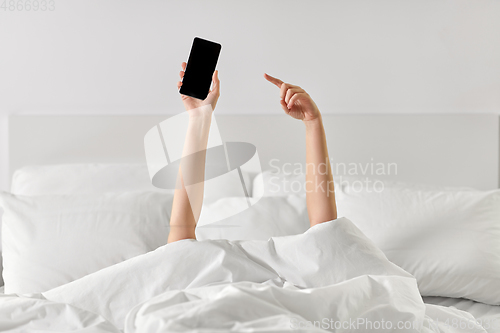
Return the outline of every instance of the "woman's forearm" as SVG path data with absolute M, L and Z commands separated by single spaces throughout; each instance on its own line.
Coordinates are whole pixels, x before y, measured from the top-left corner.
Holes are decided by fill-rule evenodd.
M 194 217 L 197 223 L 202 207 L 204 190 L 205 168 L 206 152 L 207 147 L 212 115 L 213 111 L 210 105 L 206 105 L 189 111 L 189 122 L 184 145 L 181 166 L 183 179 L 186 190 Z
M 188 111 L 189 115 L 189 121 L 184 144 L 182 158 L 177 179 L 177 185 L 175 191 L 170 222 L 170 231 L 168 243 L 178 239 L 195 238 L 195 228 L 200 215 L 203 202 L 206 152 L 210 127 L 211 124 L 212 110 L 209 105 Z
M 304 121 L 306 129 L 306 197 L 309 217 L 311 226 L 324 222 L 336 219 L 337 215 L 334 188 L 333 177 L 328 154 L 326 138 L 321 116 L 311 121 Z

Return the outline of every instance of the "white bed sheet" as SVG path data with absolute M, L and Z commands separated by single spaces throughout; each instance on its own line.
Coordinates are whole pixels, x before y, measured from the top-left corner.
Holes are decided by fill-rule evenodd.
M 475 319 L 481 323 L 488 333 L 500 333 L 500 306 L 496 305 L 490 305 L 473 301 L 471 300 L 457 298 L 439 297 L 423 297 L 424 303 L 438 305 L 448 307 L 453 307 L 460 310 L 465 311 L 473 315 Z

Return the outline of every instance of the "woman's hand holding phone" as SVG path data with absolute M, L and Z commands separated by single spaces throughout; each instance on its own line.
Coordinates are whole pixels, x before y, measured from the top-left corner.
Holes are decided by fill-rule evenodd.
M 202 100 L 196 98 L 181 94 L 182 101 L 187 111 L 198 108 L 205 105 L 211 105 L 212 110 L 216 110 L 215 109 L 220 93 L 220 82 L 218 76 L 218 72 L 219 71 L 215 70 L 212 77 L 212 86 L 207 97 L 203 100 Z M 179 74 L 181 80 L 184 76 L 185 71 L 186 67 L 186 62 L 182 62 L 181 66 L 182 69 Z M 177 84 L 178 89 L 180 89 L 183 83 L 179 80 Z

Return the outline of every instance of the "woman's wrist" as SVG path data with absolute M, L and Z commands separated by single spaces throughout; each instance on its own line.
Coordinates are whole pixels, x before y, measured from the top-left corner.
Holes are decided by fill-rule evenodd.
M 317 118 L 312 119 L 308 120 L 303 120 L 304 125 L 305 123 L 306 130 L 312 130 L 322 128 L 323 124 L 322 123 L 322 118 L 320 113 Z
M 211 117 L 213 113 L 213 109 L 211 105 L 209 104 L 205 105 L 203 105 L 195 108 L 189 109 L 187 111 L 189 115 L 190 118 L 209 117 Z

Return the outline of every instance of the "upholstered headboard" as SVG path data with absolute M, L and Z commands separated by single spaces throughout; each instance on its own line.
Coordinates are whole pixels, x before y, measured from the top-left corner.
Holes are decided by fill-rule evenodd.
M 471 115 L 458 114 L 440 115 L 435 114 L 403 115 L 392 114 L 358 115 L 323 115 L 334 172 L 365 174 L 403 181 L 453 186 L 467 186 L 482 189 L 499 188 L 499 116 L 493 114 Z M 70 163 L 145 163 L 143 140 L 147 131 L 170 115 L 14 115 L 9 118 L 9 163 L 11 175 L 17 168 L 27 165 Z M 305 150 L 304 129 L 302 123 L 283 115 L 215 115 L 223 141 L 241 141 L 253 143 L 257 147 L 263 170 L 271 168 L 279 168 L 289 172 L 296 170 L 299 163 L 305 163 Z

